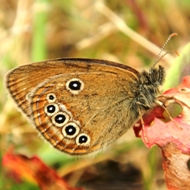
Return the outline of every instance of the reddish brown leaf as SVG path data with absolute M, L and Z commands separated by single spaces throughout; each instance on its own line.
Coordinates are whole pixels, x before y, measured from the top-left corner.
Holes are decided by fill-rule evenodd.
M 36 156 L 29 158 L 23 155 L 20 155 L 14 154 L 12 150 L 9 150 L 3 157 L 2 163 L 4 168 L 17 177 L 15 178 L 24 179 L 37 183 L 42 190 L 59 190 L 57 189 L 66 190 L 83 190 L 80 188 L 73 188 L 68 185 L 55 171 L 46 165 Z

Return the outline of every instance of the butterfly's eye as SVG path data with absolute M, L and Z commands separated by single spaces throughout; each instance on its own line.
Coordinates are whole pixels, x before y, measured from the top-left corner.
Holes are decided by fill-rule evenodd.
M 47 105 L 44 109 L 45 113 L 49 116 L 51 116 L 55 114 L 55 113 L 59 111 L 59 108 L 57 104 L 51 104 Z
M 70 91 L 71 93 L 75 95 L 80 93 L 84 88 L 84 82 L 83 84 L 82 80 L 75 78 L 72 79 L 68 81 L 67 81 L 66 85 L 66 89 Z
M 49 103 L 52 102 L 53 102 L 57 99 L 56 98 L 55 94 L 51 93 L 47 94 L 46 98 Z
M 90 138 L 87 134 L 81 133 L 83 134 L 78 135 L 76 139 L 77 146 L 78 145 L 88 145 L 90 142 Z
M 61 127 L 65 125 L 69 120 L 69 116 L 64 112 L 59 112 L 55 114 L 51 119 L 54 125 L 58 127 Z
M 79 126 L 77 124 L 70 122 L 72 123 L 69 123 L 63 127 L 62 132 L 64 136 L 70 138 L 74 138 L 77 134 L 78 136 L 78 134 L 80 130 Z

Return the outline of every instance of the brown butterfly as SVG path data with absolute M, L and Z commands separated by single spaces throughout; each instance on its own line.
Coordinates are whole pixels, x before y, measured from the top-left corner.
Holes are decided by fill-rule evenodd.
M 140 73 L 131 67 L 117 63 L 109 61 L 93 59 L 69 58 L 53 59 L 21 66 L 9 72 L 6 77 L 6 86 L 10 94 L 24 115 L 26 115 L 43 137 L 57 149 L 72 155 L 81 155 L 90 153 L 104 148 L 124 134 L 142 115 L 155 106 L 159 91 L 158 89 L 163 83 L 165 76 L 164 68 L 160 64 L 157 68 L 153 66 L 148 72 L 144 71 Z

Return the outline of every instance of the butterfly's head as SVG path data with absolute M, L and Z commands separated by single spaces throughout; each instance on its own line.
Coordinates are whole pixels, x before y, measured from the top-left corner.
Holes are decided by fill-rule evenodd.
M 159 65 L 158 68 L 153 67 L 153 68 L 150 69 L 149 74 L 149 78 L 152 84 L 154 84 L 156 86 L 162 85 L 164 83 L 165 75 L 165 71 L 164 67 L 163 67 Z

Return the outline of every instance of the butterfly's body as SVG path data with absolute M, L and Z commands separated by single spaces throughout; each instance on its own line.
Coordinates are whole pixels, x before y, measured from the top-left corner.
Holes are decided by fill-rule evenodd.
M 80 155 L 90 153 L 102 149 L 125 133 L 129 128 L 133 126 L 140 116 L 155 106 L 158 93 L 158 87 L 163 83 L 164 77 L 164 71 L 162 67 L 154 68 L 147 72 L 140 73 L 130 67 L 120 64 L 108 61 L 89 59 L 82 59 L 64 58 L 29 64 L 19 67 L 9 72 L 7 76 L 6 85 L 11 95 L 23 113 L 29 118 L 44 137 L 47 140 L 56 148 L 67 153 Z

